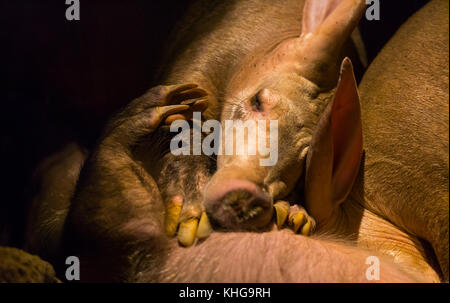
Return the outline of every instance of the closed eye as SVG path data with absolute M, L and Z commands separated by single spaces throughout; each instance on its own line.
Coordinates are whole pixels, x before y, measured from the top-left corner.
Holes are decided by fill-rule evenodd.
M 259 112 L 263 111 L 263 108 L 261 100 L 259 94 L 261 93 L 259 92 L 251 98 L 250 103 L 251 106 L 253 111 L 255 111 Z

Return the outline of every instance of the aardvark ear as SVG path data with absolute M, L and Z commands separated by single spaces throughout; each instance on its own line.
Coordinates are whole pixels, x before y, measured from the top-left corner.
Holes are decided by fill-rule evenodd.
M 330 218 L 337 206 L 345 200 L 350 192 L 359 170 L 362 154 L 362 147 L 363 143 L 360 105 L 356 82 L 353 72 L 353 68 L 350 59 L 346 58 L 342 61 L 340 77 L 333 101 L 328 106 L 322 116 L 314 133 L 307 157 L 305 185 L 305 202 L 309 212 L 319 222 Z
M 343 0 L 306 0 L 303 10 L 302 23 L 302 35 L 305 35 L 309 33 L 313 33 L 319 25 L 321 25 L 324 21 L 331 13 Z
M 325 88 L 329 88 L 334 87 L 339 66 L 338 58 L 340 57 L 342 47 L 357 26 L 365 10 L 366 5 L 364 0 L 306 0 L 303 8 L 302 27 L 302 31 L 301 35 L 297 41 L 296 47 L 291 48 L 295 50 L 300 74 L 320 87 Z

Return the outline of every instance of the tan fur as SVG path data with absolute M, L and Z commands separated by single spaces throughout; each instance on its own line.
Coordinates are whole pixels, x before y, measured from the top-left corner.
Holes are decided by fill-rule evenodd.
M 364 177 L 364 195 L 360 203 L 377 214 L 387 219 L 406 232 L 431 243 L 439 260 L 444 276 L 448 281 L 448 242 L 449 198 L 448 175 L 449 170 L 448 157 L 449 110 L 448 95 L 449 84 L 448 79 L 448 38 L 448 0 L 435 0 L 426 6 L 404 24 L 373 62 L 366 73 L 360 86 L 362 105 L 362 116 L 366 155 Z

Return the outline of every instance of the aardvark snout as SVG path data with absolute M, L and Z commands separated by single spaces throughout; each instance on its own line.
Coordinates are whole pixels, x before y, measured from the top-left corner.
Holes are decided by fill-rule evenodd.
M 205 194 L 205 204 L 206 210 L 212 222 L 222 228 L 233 230 L 252 230 L 259 229 L 268 225 L 271 220 L 273 212 L 273 202 L 270 196 L 257 185 L 254 183 L 246 180 L 232 179 L 208 185 Z

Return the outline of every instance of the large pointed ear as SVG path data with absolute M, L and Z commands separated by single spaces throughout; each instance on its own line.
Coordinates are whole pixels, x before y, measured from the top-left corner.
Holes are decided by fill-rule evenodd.
M 366 5 L 364 0 L 306 0 L 303 10 L 302 25 L 302 33 L 298 41 L 297 53 L 297 57 L 299 62 L 299 73 L 304 77 L 323 88 L 329 88 L 334 87 L 339 66 L 339 59 L 342 47 L 357 26 L 365 10 Z
M 328 105 L 319 122 L 313 137 L 307 157 L 305 184 L 305 201 L 310 214 L 320 222 L 329 218 L 337 206 L 345 200 L 350 192 L 359 170 L 362 154 L 362 128 L 360 107 L 356 81 L 353 73 L 353 69 L 350 59 L 345 58 L 342 64 L 340 77 L 333 101 Z
M 321 25 L 324 21 L 338 5 L 342 0 L 307 0 L 304 5 L 303 11 L 302 22 L 302 35 L 305 35 L 309 33 L 313 33 L 319 25 Z

